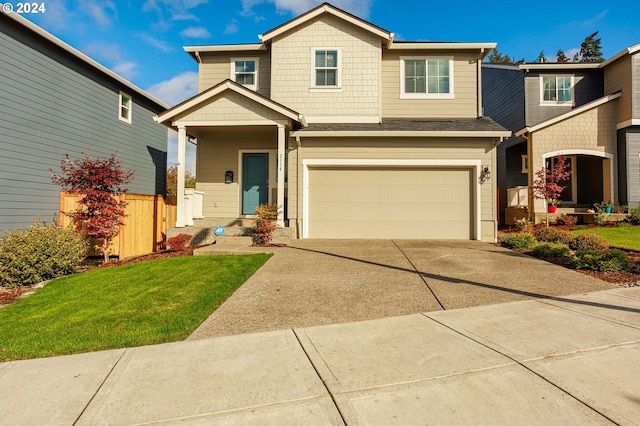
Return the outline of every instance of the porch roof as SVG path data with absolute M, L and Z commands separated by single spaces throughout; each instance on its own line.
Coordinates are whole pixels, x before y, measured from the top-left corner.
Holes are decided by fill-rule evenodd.
M 621 96 L 621 92 L 617 92 L 612 94 L 602 97 L 570 111 L 535 125 L 526 127 L 515 133 L 517 137 L 525 136 L 529 133 L 532 133 L 550 126 L 567 119 L 583 113 L 611 101 L 615 100 Z
M 464 119 L 385 119 L 381 123 L 326 124 L 310 124 L 305 128 L 291 132 L 291 136 L 312 137 L 347 136 L 352 137 L 356 136 L 406 137 L 510 137 L 512 133 L 491 119 L 486 117 L 481 118 Z
M 303 115 L 258 93 L 243 86 L 229 79 L 226 79 L 218 84 L 169 109 L 154 117 L 154 120 L 169 127 L 175 127 L 176 125 L 174 121 L 178 116 L 190 110 L 193 110 L 205 105 L 212 98 L 227 91 L 234 92 L 263 106 L 289 119 L 299 123 L 303 126 L 306 126 L 306 121 Z

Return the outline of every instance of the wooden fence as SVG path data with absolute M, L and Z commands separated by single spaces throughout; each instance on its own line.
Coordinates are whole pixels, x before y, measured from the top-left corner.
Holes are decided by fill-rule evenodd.
M 168 202 L 161 196 L 129 194 L 122 194 L 121 199 L 127 203 L 125 216 L 123 220 L 124 224 L 121 228 L 119 235 L 114 238 L 109 247 L 110 255 L 117 256 L 121 259 L 133 256 L 150 253 L 158 250 L 165 237 L 167 229 L 175 225 L 175 203 Z M 71 226 L 71 219 L 64 213 L 76 210 L 79 195 L 61 192 L 60 199 L 60 226 Z M 100 251 L 92 249 L 91 255 L 100 255 Z

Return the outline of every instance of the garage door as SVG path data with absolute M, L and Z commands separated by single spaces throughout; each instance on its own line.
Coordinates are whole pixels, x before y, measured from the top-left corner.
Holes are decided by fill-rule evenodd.
M 308 238 L 319 238 L 469 239 L 473 238 L 472 174 L 470 169 L 447 168 L 387 167 L 320 167 L 309 169 L 309 189 Z

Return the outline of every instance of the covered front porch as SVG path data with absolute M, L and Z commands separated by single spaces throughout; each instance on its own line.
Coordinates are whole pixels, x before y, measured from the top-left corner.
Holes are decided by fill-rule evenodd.
M 157 116 L 157 121 L 177 130 L 178 134 L 178 167 L 176 228 L 192 226 L 197 222 L 206 226 L 232 226 L 255 216 L 255 209 L 259 204 L 273 203 L 280 207 L 276 226 L 282 228 L 286 226 L 287 198 L 287 172 L 288 134 L 291 129 L 301 127 L 305 121 L 301 115 L 230 80 L 226 80 L 167 111 Z M 194 212 L 184 188 L 185 150 L 188 137 L 197 138 L 198 146 L 196 156 L 196 194 L 201 200 L 200 211 Z
M 602 98 L 567 113 L 534 126 L 528 127 L 515 134 L 525 139 L 526 147 L 526 154 L 522 155 L 522 168 L 526 173 L 528 183 L 507 189 L 507 205 L 506 218 L 512 222 L 520 216 L 536 221 L 547 217 L 547 205 L 544 199 L 536 198 L 532 189 L 538 171 L 544 168 L 548 170 L 553 167 L 561 156 L 569 162 L 571 174 L 569 180 L 560 184 L 565 187 L 559 199 L 559 208 L 566 209 L 567 213 L 586 213 L 597 203 L 607 202 L 618 206 L 617 181 L 617 148 L 615 114 L 616 100 L 620 94 L 614 94 Z

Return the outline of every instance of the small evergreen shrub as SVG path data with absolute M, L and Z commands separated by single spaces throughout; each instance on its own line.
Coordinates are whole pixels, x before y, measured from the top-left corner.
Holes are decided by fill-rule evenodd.
M 501 246 L 506 248 L 513 249 L 526 249 L 534 247 L 537 243 L 536 237 L 529 233 L 523 232 L 521 233 L 514 233 L 505 235 L 501 237 L 500 242 Z
M 570 246 L 574 250 L 579 251 L 583 250 L 592 251 L 604 251 L 608 249 L 609 245 L 606 239 L 596 234 L 588 233 L 578 235 Z
M 87 255 L 88 245 L 79 233 L 70 228 L 61 229 L 53 223 L 46 225 L 37 223 L 26 229 L 10 231 L 0 239 L 0 287 L 14 287 L 33 284 L 75 272 Z
M 535 246 L 532 251 L 533 255 L 537 257 L 563 257 L 571 255 L 571 251 L 567 244 L 548 242 L 544 242 Z
M 640 202 L 637 207 L 629 209 L 629 221 L 634 225 L 639 225 L 640 223 Z
M 539 229 L 535 231 L 535 236 L 538 241 L 543 242 L 559 243 L 569 245 L 573 243 L 575 239 L 574 234 L 569 231 L 564 230 L 560 230 L 553 228 L 544 227 Z
M 578 219 L 574 216 L 570 216 L 565 214 L 561 214 L 556 220 L 556 225 L 572 226 L 576 225 Z
M 572 260 L 571 265 L 577 269 L 591 270 L 600 272 L 617 271 L 630 271 L 632 266 L 625 253 L 617 249 L 613 249 L 609 251 L 598 251 L 584 250 L 578 251 Z

